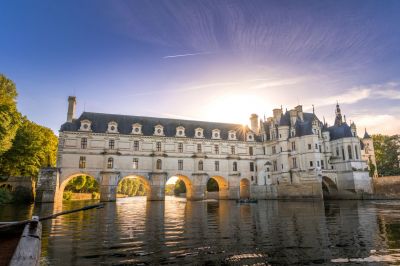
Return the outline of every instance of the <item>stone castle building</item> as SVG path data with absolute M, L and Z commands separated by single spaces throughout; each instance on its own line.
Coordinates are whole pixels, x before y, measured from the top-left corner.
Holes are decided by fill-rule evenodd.
M 60 128 L 57 168 L 43 170 L 39 178 L 37 201 L 54 201 L 61 197 L 65 186 L 71 178 L 84 174 L 94 177 L 100 184 L 100 196 L 102 201 L 112 201 L 116 199 L 116 187 L 123 178 L 136 177 L 144 182 L 149 200 L 164 200 L 165 185 L 169 177 L 175 176 L 184 181 L 187 191 L 187 198 L 191 200 L 199 200 L 207 198 L 206 184 L 211 177 L 217 181 L 219 188 L 218 199 L 255 198 L 259 199 L 302 198 L 361 198 L 365 194 L 372 193 L 371 182 L 361 143 L 354 122 L 350 126 L 343 120 L 339 105 L 336 106 L 335 121 L 333 127 L 321 122 L 315 114 L 303 112 L 301 105 L 285 112 L 281 109 L 273 109 L 273 116 L 263 120 L 253 113 L 250 118 L 250 127 L 234 124 L 122 115 L 83 112 L 79 118 L 75 118 L 76 97 L 69 97 L 67 120 Z

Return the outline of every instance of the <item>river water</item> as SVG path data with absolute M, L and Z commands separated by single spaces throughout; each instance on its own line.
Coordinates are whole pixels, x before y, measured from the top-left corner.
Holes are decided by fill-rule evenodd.
M 41 265 L 159 265 L 173 264 L 184 265 L 329 265 L 351 265 L 358 263 L 373 265 L 400 264 L 400 201 L 313 201 L 300 202 L 278 201 L 260 201 L 256 204 L 238 204 L 234 201 L 213 201 L 191 202 L 181 198 L 168 197 L 165 202 L 147 202 L 144 197 L 123 198 L 113 203 L 107 203 L 103 209 L 95 209 L 63 216 L 43 223 L 42 252 Z M 0 206 L 0 222 L 27 218 L 33 214 L 44 216 L 57 211 L 77 208 L 93 203 L 93 201 L 75 201 L 56 206 L 52 204 L 42 204 L 35 207 L 6 205 Z

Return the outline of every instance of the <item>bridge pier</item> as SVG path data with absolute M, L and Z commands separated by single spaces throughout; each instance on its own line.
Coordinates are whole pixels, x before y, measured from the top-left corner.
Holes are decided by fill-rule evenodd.
M 167 178 L 167 173 L 161 172 L 162 173 L 158 173 L 152 172 L 154 173 L 149 173 L 150 187 L 151 185 L 150 189 L 147 189 L 148 193 L 147 198 L 147 200 L 152 201 L 161 201 L 165 200 L 165 185 Z
M 206 193 L 205 195 L 206 190 L 206 186 L 208 179 L 208 174 L 204 173 L 193 173 L 192 176 L 192 183 L 191 187 L 187 196 L 187 199 L 192 201 L 203 200 L 206 198 Z
M 118 184 L 119 172 L 113 171 L 103 171 L 99 174 L 101 175 L 100 190 L 100 201 L 103 202 L 109 202 L 116 201 L 117 188 Z
M 59 168 L 51 167 L 47 167 L 49 168 L 44 168 L 40 169 L 39 176 L 37 184 L 35 202 L 42 203 L 46 203 L 57 202 L 58 200 L 62 200 L 62 192 L 60 196 L 59 187 L 59 178 L 60 172 Z

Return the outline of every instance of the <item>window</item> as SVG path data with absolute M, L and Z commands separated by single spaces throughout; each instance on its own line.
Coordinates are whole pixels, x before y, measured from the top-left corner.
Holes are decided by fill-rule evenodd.
M 291 143 L 292 151 L 295 151 L 296 149 L 296 143 L 294 142 Z
M 312 166 L 313 168 L 313 161 L 311 161 L 309 163 L 311 168 Z
M 199 171 L 203 171 L 203 162 L 201 159 L 198 163 L 198 169 Z
M 322 152 L 322 148 L 320 144 L 319 146 L 319 152 L 321 153 Z
M 273 162 L 273 170 L 276 171 L 277 171 L 277 162 L 275 159 Z
M 86 149 L 87 147 L 87 138 L 82 138 L 81 141 L 81 149 Z
M 353 159 L 352 150 L 351 145 L 348 145 L 347 149 L 348 147 L 348 156 L 350 160 Z
M 134 151 L 139 151 L 139 141 L 135 140 L 134 143 Z
M 320 166 L 320 162 L 318 160 L 317 162 L 317 166 L 319 167 Z
M 279 138 L 282 138 L 282 136 L 283 135 L 279 134 Z
M 324 160 L 321 160 L 321 168 L 324 169 Z
M 344 161 L 345 159 L 345 154 L 344 147 L 342 147 L 342 157 Z
M 237 171 L 237 162 L 233 162 L 233 171 Z
M 312 146 L 311 144 L 308 144 L 308 150 L 311 150 Z
M 292 158 L 292 164 L 293 168 L 297 168 L 297 158 Z
M 340 148 L 336 147 L 336 155 L 338 158 L 339 154 L 339 149 Z
M 183 143 L 178 143 L 178 152 L 182 153 L 183 151 Z
M 86 168 L 86 157 L 82 156 L 81 156 L 79 160 L 79 168 L 82 168 L 80 169 Z
M 272 146 L 272 154 L 276 154 L 276 147 L 274 146 Z
M 235 146 L 231 146 L 231 154 L 233 154 L 234 156 L 235 152 Z
M 161 159 L 157 159 L 156 164 L 156 168 L 157 170 L 161 170 L 162 168 L 162 163 Z
M 112 139 L 110 140 L 109 141 L 109 149 L 114 149 L 115 147 L 115 141 L 116 140 Z
M 161 142 L 157 142 L 156 145 L 156 151 L 160 152 L 161 150 Z
M 183 160 L 178 160 L 178 170 L 183 170 Z
M 199 142 L 197 145 L 197 152 L 200 153 L 202 152 L 202 146 Z
M 266 149 L 267 148 L 263 147 L 263 154 L 266 155 Z
M 253 154 L 253 147 L 249 147 L 249 155 L 252 156 Z
M 215 171 L 219 171 L 219 161 L 215 161 Z
M 114 168 L 113 167 L 113 161 L 114 163 L 113 158 L 108 158 L 107 164 L 107 168 L 110 169 Z
M 355 156 L 357 160 L 359 159 L 358 152 L 358 147 L 356 144 L 355 149 Z
M 138 158 L 133 158 L 133 169 L 138 169 L 139 168 L 138 165 L 139 161 Z
M 318 149 L 318 144 L 315 144 L 315 149 Z
M 254 172 L 254 162 L 250 162 L 250 166 L 249 164 L 250 168 L 250 171 L 253 172 Z
M 215 154 L 219 154 L 219 146 L 218 145 L 214 145 L 214 152 Z

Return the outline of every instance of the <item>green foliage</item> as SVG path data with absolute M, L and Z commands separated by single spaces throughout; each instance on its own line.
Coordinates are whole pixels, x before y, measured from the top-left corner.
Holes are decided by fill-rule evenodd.
M 89 176 L 83 176 L 78 176 L 71 179 L 66 186 L 64 190 L 64 195 L 66 192 L 77 193 L 91 193 L 98 192 L 99 190 L 99 185 L 97 181 L 93 178 Z
M 173 196 L 174 194 L 174 192 L 175 184 L 167 184 L 165 190 L 165 194 L 169 196 Z
M 63 200 L 71 200 L 73 193 L 72 191 L 64 191 L 63 196 Z
M 372 177 L 374 176 L 376 168 L 374 164 L 370 161 L 369 162 L 369 176 Z
M 0 156 L 7 151 L 12 147 L 12 143 L 14 139 L 21 121 L 20 122 L 21 116 L 17 110 L 16 101 L 17 93 L 15 85 L 11 80 L 7 79 L 4 75 L 0 74 Z
M 37 177 L 40 168 L 48 166 L 54 166 L 56 161 L 56 155 L 58 140 L 53 131 L 47 128 L 30 121 L 24 117 L 15 137 L 12 147 L 0 157 L 0 175 L 13 176 L 28 176 Z
M 34 196 L 32 190 L 25 187 L 19 186 L 14 189 L 13 194 L 14 202 L 23 203 L 32 203 L 34 199 Z
M 388 136 L 379 134 L 372 136 L 374 143 L 375 154 L 379 176 L 389 176 L 400 175 L 399 160 L 398 155 L 399 157 L 399 151 L 400 147 L 398 142 L 400 135 Z
M 210 178 L 207 183 L 207 190 L 208 192 L 212 192 L 219 191 L 219 187 L 217 182 L 214 178 Z
M 117 193 L 126 195 L 130 197 L 135 196 L 143 196 L 146 194 L 146 190 L 144 185 L 142 181 L 139 180 L 141 179 L 135 178 L 124 178 L 118 185 Z
M 182 193 L 186 193 L 186 187 L 184 181 L 180 180 L 176 180 L 178 181 L 175 183 L 174 193 L 177 197 L 178 196 Z
M 13 202 L 13 197 L 12 192 L 8 189 L 4 187 L 1 187 L 0 190 L 0 204 L 11 203 Z

